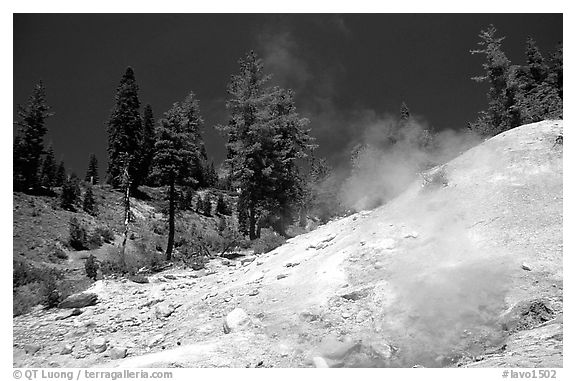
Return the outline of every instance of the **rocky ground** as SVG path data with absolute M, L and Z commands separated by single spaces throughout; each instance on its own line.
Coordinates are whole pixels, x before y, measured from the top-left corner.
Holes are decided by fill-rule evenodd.
M 562 121 L 549 121 L 523 126 L 494 137 L 420 179 L 395 200 L 375 210 L 362 212 L 331 222 L 264 255 L 242 255 L 234 259 L 213 259 L 205 270 L 196 271 L 173 268 L 150 277 L 148 284 L 125 280 L 99 280 L 86 292 L 98 295 L 97 304 L 81 308 L 38 310 L 14 318 L 14 367 L 78 367 L 101 366 L 152 367 L 456 367 L 561 367 L 563 346 L 562 205 L 562 145 L 554 145 L 557 136 L 562 133 Z

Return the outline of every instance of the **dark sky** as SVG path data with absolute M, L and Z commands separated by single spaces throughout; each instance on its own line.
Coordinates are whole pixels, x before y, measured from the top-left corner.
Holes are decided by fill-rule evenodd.
M 562 14 L 362 14 L 340 15 L 194 14 L 151 14 L 129 15 L 92 14 L 54 14 L 30 15 L 16 14 L 14 18 L 14 104 L 25 103 L 35 83 L 41 79 L 45 83 L 48 101 L 56 115 L 47 122 L 49 132 L 45 142 L 52 142 L 58 159 L 63 158 L 70 169 L 83 176 L 90 152 L 96 153 L 103 174 L 106 167 L 106 122 L 112 107 L 116 87 L 127 66 L 134 67 L 142 104 L 150 103 L 157 119 L 176 101 L 182 100 L 191 90 L 197 94 L 205 121 L 204 134 L 209 156 L 218 164 L 224 156 L 224 140 L 212 127 L 226 120 L 225 91 L 230 75 L 238 71 L 237 61 L 246 52 L 254 48 L 265 61 L 265 70 L 273 74 L 275 83 L 294 89 L 300 115 L 310 118 L 312 131 L 320 146 L 318 154 L 327 156 L 335 163 L 344 161 L 352 144 L 359 139 L 367 125 L 398 111 L 402 100 L 406 101 L 412 113 L 422 118 L 434 129 L 461 128 L 485 107 L 485 87 L 472 81 L 470 77 L 481 73 L 482 56 L 469 54 L 476 44 L 479 31 L 492 22 L 505 37 L 504 49 L 512 63 L 523 64 L 524 43 L 528 36 L 534 37 L 543 53 L 551 52 L 562 39 Z

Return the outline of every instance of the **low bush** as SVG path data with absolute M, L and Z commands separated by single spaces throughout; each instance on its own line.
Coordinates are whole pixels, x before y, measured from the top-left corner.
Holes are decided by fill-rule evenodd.
M 94 282 L 97 278 L 97 273 L 99 266 L 97 262 L 95 257 L 91 254 L 87 259 L 85 262 L 85 270 L 87 277 L 94 280 Z
M 59 271 L 53 268 L 32 266 L 24 262 L 19 262 L 13 261 L 13 313 L 15 316 L 29 311 L 35 305 L 42 304 L 48 308 L 56 307 L 62 299 L 70 294 L 69 289 L 63 281 L 63 274 Z
M 269 229 L 262 229 L 260 238 L 253 241 L 251 245 L 253 249 L 255 254 L 261 254 L 269 252 L 280 246 L 285 243 L 285 238 Z
M 71 217 L 69 224 L 69 239 L 68 244 L 75 250 L 83 250 L 88 249 L 88 244 L 87 233 L 85 227 L 80 223 L 76 217 Z

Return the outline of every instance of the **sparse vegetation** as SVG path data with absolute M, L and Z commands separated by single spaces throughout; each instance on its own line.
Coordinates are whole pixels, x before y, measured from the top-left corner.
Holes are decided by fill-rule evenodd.
M 85 266 L 85 271 L 88 278 L 95 280 L 97 279 L 97 274 L 99 266 L 94 255 L 90 254 L 90 256 L 86 259 Z
M 256 240 L 252 241 L 251 246 L 253 249 L 255 254 L 263 254 L 271 251 L 285 243 L 285 238 L 273 231 L 269 229 L 262 229 L 260 237 Z
M 76 217 L 71 217 L 69 224 L 69 239 L 68 244 L 75 250 L 83 250 L 88 249 L 88 239 L 86 229 L 82 224 Z

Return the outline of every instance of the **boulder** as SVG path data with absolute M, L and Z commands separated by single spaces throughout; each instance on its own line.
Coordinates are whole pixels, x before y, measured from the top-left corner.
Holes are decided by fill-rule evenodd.
M 64 355 L 69 354 L 71 354 L 73 351 L 74 345 L 72 344 L 65 344 L 62 348 L 60 352 L 60 354 Z
M 110 348 L 109 354 L 111 359 L 113 359 L 113 360 L 125 358 L 127 354 L 127 348 L 125 347 L 115 347 L 111 349 Z
M 228 334 L 229 333 L 238 331 L 243 329 L 250 325 L 251 321 L 249 317 L 245 311 L 241 308 L 237 308 L 227 314 L 223 325 L 224 333 Z
M 81 308 L 94 305 L 98 302 L 98 298 L 97 294 L 91 293 L 78 293 L 69 296 L 61 302 L 58 306 L 60 308 Z
M 99 338 L 96 338 L 91 341 L 89 346 L 92 351 L 96 353 L 100 353 L 104 352 L 107 348 L 107 340 L 101 337 L 97 337 Z
M 41 349 L 41 346 L 37 344 L 27 344 L 25 345 L 24 346 L 24 350 L 26 354 L 34 355 L 36 353 Z
M 317 356 L 312 358 L 313 363 L 316 368 L 329 368 L 329 366 L 325 359 L 323 357 Z
M 155 311 L 154 311 L 156 318 L 166 318 L 170 316 L 175 311 L 176 307 L 176 306 L 171 303 L 169 303 L 164 302 L 157 304 L 155 307 Z

